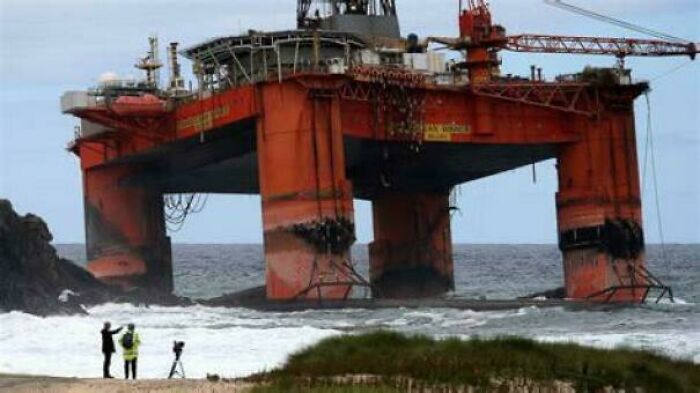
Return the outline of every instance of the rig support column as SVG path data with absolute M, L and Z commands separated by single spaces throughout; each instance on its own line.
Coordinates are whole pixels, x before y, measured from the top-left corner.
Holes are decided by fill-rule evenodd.
M 162 195 L 156 190 L 129 187 L 124 185 L 124 179 L 138 170 L 137 166 L 119 165 L 84 169 L 83 173 L 84 199 L 88 268 L 99 280 L 127 287 L 141 287 L 169 292 L 173 291 L 173 282 L 170 239 L 166 234 Z
M 582 120 L 574 125 L 585 135 L 580 142 L 564 146 L 558 158 L 559 186 L 557 201 L 559 236 L 559 246 L 563 253 L 565 283 L 567 296 L 571 298 L 618 302 L 637 302 L 645 298 L 648 273 L 645 268 L 640 187 L 633 112 L 630 104 L 628 110 L 603 112 L 598 119 Z
M 272 299 L 344 299 L 351 293 L 353 276 L 350 262 L 350 248 L 355 240 L 352 187 L 345 175 L 345 162 L 339 103 L 337 98 L 322 94 L 296 83 L 269 84 L 261 88 L 259 101 L 261 115 L 258 121 L 257 143 L 263 218 L 267 298 Z
M 410 194 L 390 193 L 373 200 L 374 242 L 369 246 L 370 274 L 375 296 L 389 298 L 419 298 L 439 295 L 454 289 L 452 249 L 450 226 L 450 216 L 449 193 L 427 194 Z

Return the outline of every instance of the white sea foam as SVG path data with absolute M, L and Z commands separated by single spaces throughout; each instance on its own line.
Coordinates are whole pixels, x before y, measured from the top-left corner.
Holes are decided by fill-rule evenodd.
M 690 360 L 696 363 L 700 363 L 700 332 L 686 332 L 682 334 L 678 333 L 609 333 L 593 334 L 577 333 L 561 335 L 535 336 L 536 340 L 544 342 L 568 342 L 605 349 L 624 348 L 639 349 L 658 353 L 675 358 Z
M 59 294 L 58 299 L 58 300 L 64 303 L 68 302 L 70 297 L 73 296 L 77 296 L 78 294 L 69 289 L 65 289 Z
M 670 298 L 666 297 L 665 297 L 661 299 L 660 298 L 658 304 L 679 305 L 694 305 L 694 303 L 691 303 L 683 299 L 675 296 L 672 302 Z
M 110 320 L 115 326 L 135 322 L 143 342 L 139 364 L 142 378 L 158 378 L 166 376 L 173 358 L 171 350 L 173 340 L 187 341 L 183 359 L 188 376 L 202 377 L 211 372 L 230 377 L 243 376 L 281 365 L 289 354 L 325 338 L 347 332 L 361 332 L 380 328 L 445 337 L 464 337 L 504 335 L 520 335 L 548 342 L 572 342 L 604 348 L 628 347 L 652 350 L 700 363 L 700 331 L 697 327 L 698 315 L 691 306 L 656 305 L 605 312 L 572 312 L 562 308 L 539 309 L 532 307 L 506 311 L 480 312 L 450 309 L 322 310 L 285 313 L 260 312 L 244 309 L 233 309 L 198 306 L 184 307 L 142 307 L 108 304 L 89 309 L 90 315 L 41 318 L 18 312 L 0 314 L 0 373 L 23 373 L 59 376 L 97 377 L 101 375 L 100 331 L 103 321 Z M 112 372 L 116 375 L 122 375 L 120 358 L 118 353 L 114 359 Z
M 135 322 L 142 341 L 139 362 L 140 375 L 145 378 L 161 378 L 166 376 L 173 359 L 172 344 L 174 340 L 182 340 L 186 342 L 183 361 L 188 376 L 203 377 L 209 372 L 232 377 L 243 376 L 281 365 L 289 354 L 339 332 L 331 329 L 321 329 L 307 326 L 285 327 L 276 327 L 268 319 L 266 327 L 241 327 L 238 315 L 242 310 L 209 309 L 204 307 L 170 308 L 161 307 L 141 308 L 129 306 L 106 305 L 91 309 L 91 314 L 87 316 L 65 316 L 41 318 L 22 313 L 0 314 L 0 372 L 79 377 L 101 377 L 101 351 L 99 331 L 103 321 L 109 320 L 118 325 Z M 114 356 L 112 371 L 116 375 L 122 375 L 120 356 Z M 246 319 L 247 324 L 255 324 L 261 321 Z

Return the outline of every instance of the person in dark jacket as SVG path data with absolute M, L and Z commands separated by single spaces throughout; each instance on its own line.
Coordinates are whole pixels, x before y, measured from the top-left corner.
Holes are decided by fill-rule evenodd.
M 103 369 L 103 378 L 114 378 L 111 374 L 110 370 L 112 354 L 116 352 L 115 349 L 115 345 L 112 336 L 120 332 L 124 327 L 120 327 L 114 330 L 111 330 L 111 322 L 105 322 L 102 331 L 101 329 L 102 343 L 102 351 L 104 356 Z

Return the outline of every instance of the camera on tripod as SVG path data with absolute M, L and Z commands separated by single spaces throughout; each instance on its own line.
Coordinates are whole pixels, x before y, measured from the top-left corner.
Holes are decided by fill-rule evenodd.
M 181 360 L 181 356 L 185 345 L 185 341 L 173 341 L 173 352 L 175 355 L 175 359 L 173 362 L 168 378 L 170 379 L 174 377 L 174 376 L 178 376 L 185 379 L 185 374 L 184 367 Z
M 183 351 L 185 344 L 185 342 L 183 341 L 174 341 L 173 346 L 173 352 L 175 355 L 177 360 L 178 359 L 179 359 Z

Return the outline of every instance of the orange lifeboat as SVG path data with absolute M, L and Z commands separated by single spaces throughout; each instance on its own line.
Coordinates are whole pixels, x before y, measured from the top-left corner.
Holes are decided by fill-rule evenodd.
M 163 115 L 167 112 L 165 103 L 166 102 L 153 95 L 149 94 L 145 94 L 141 96 L 122 96 L 116 99 L 111 106 L 112 111 L 118 115 L 128 117 L 155 117 Z

